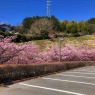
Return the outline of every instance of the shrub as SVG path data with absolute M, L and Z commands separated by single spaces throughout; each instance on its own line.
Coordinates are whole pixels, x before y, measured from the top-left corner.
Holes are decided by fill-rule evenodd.
M 40 34 L 41 39 L 48 39 L 49 38 L 48 35 L 49 34 L 48 31 L 44 30 L 42 30 L 41 29 Z
M 18 34 L 15 40 L 15 42 L 25 42 L 29 41 L 29 37 L 24 34 Z
M 0 32 L 0 36 L 1 35 L 5 37 L 11 36 L 15 36 L 15 34 L 14 33 L 6 32 Z
M 22 65 L 6 65 L 0 66 L 0 83 L 14 81 L 12 80 L 17 80 L 26 78 L 38 76 L 47 74 L 56 72 L 64 70 L 67 70 L 75 68 L 89 65 L 89 62 L 66 62 L 62 63 L 51 63 L 45 64 L 47 63 L 43 64 L 31 64 L 33 65 L 29 64 L 25 65 L 26 64 Z M 92 64 L 95 64 L 95 63 L 92 62 Z

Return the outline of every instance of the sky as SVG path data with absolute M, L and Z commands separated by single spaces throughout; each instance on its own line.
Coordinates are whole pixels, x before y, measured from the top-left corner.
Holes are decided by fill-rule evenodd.
M 0 23 L 4 23 L 14 25 L 20 25 L 22 23 L 23 19 L 27 17 L 40 16 L 46 16 L 47 14 L 46 9 L 47 11 L 46 6 L 46 0 L 0 0 Z M 72 21 L 72 20 L 79 21 L 83 20 L 85 21 L 91 18 L 95 18 L 95 0 L 51 0 L 51 4 L 50 9 L 51 10 L 50 14 L 53 15 L 61 21 L 65 20 Z

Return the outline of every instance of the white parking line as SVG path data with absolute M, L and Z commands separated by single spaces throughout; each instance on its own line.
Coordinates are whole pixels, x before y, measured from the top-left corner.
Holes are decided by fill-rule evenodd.
M 76 95 L 85 95 L 87 94 L 82 94 L 73 92 L 62 90 L 51 88 L 43 87 L 41 86 L 31 85 L 23 83 L 18 83 L 21 85 L 31 87 L 43 89 L 48 90 L 59 92 L 71 94 Z
M 95 73 L 95 71 L 83 70 L 73 70 L 76 71 L 82 71 L 90 73 Z
M 56 75 L 67 76 L 78 77 L 89 78 L 87 79 L 93 78 L 94 80 L 95 77 L 93 77 L 81 76 L 69 75 L 70 74 L 65 75 L 67 74 L 58 74 Z
M 61 81 L 73 83 L 83 84 L 90 85 L 94 85 L 95 87 L 95 84 L 91 83 L 82 82 L 76 81 L 64 80 L 58 79 L 46 78 L 41 78 L 43 79 L 55 81 Z
M 79 70 L 88 69 L 90 67 L 88 66 L 84 67 L 83 67 L 76 69 Z
M 65 72 L 68 73 L 74 73 L 85 74 L 94 74 L 95 76 L 95 73 L 88 73 L 76 72 Z

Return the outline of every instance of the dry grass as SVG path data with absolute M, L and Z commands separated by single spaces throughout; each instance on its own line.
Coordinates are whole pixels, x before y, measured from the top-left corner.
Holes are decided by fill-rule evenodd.
M 65 37 L 63 41 L 62 40 L 62 44 L 63 48 L 66 44 L 69 44 L 75 46 L 85 46 L 89 48 L 95 48 L 95 35 L 85 35 L 87 36 L 73 37 Z M 40 48 L 41 50 L 45 50 L 52 47 L 52 45 L 60 43 L 59 42 L 57 37 L 56 39 L 50 40 L 38 40 L 34 41 Z

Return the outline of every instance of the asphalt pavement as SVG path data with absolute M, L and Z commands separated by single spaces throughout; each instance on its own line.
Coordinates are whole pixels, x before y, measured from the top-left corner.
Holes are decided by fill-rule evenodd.
M 73 70 L 68 71 L 55 74 L 51 75 L 38 78 L 29 80 L 22 82 L 13 84 L 3 88 L 0 88 L 0 95 L 95 95 L 95 66 L 87 66 L 89 67 L 85 67 Z

